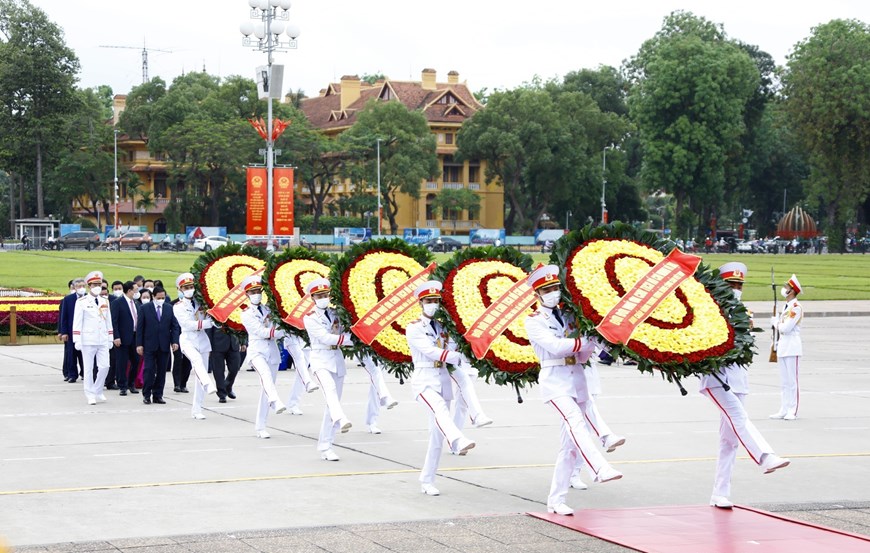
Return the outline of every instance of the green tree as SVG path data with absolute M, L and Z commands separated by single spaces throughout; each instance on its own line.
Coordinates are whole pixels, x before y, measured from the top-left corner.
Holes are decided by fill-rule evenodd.
M 728 39 L 721 27 L 687 12 L 675 12 L 666 17 L 662 30 L 643 44 L 638 54 L 628 64 L 627 71 L 633 80 L 628 102 L 632 118 L 638 128 L 643 151 L 642 179 L 649 190 L 661 190 L 674 195 L 676 212 L 682 224 L 693 226 L 685 214 L 701 214 L 705 221 L 719 210 L 723 201 L 728 161 L 738 149 L 746 128 L 744 118 L 747 103 L 758 86 L 759 72 L 749 55 Z M 678 228 L 679 235 L 685 235 L 690 228 Z
M 422 113 L 409 110 L 398 101 L 379 102 L 371 100 L 359 114 L 356 123 L 339 138 L 348 145 L 347 150 L 353 153 L 359 161 L 358 166 L 370 186 L 377 182 L 377 166 L 376 143 L 380 138 L 380 175 L 382 203 L 392 234 L 399 232 L 396 217 L 398 210 L 397 194 L 401 193 L 419 199 L 421 184 L 424 180 L 434 178 L 440 169 L 436 151 L 436 141 L 428 126 L 428 122 Z M 359 175 L 350 169 L 348 175 Z
M 65 114 L 75 109 L 75 83 L 80 64 L 73 51 L 65 45 L 62 31 L 43 11 L 26 0 L 0 0 L 0 126 L 0 163 L 11 171 L 34 177 L 37 217 L 45 217 L 45 200 L 43 186 L 44 166 L 54 153 L 58 132 Z
M 810 196 L 820 198 L 826 214 L 825 226 L 831 251 L 843 251 L 846 223 L 854 220 L 857 208 L 870 196 L 870 83 L 870 27 L 865 23 L 855 20 L 834 20 L 814 28 L 810 37 L 798 43 L 789 57 L 783 78 L 785 105 L 799 141 L 808 152 L 811 174 L 809 180 Z
M 441 211 L 444 219 L 449 219 L 454 221 L 454 231 L 455 229 L 455 223 L 459 218 L 462 211 L 467 211 L 471 213 L 477 213 L 480 208 L 480 196 L 474 192 L 465 188 L 460 189 L 442 189 L 435 197 L 433 206 Z

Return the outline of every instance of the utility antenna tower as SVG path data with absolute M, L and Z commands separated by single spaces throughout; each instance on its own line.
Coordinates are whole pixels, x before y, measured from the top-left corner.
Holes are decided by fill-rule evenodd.
M 148 51 L 154 52 L 173 53 L 173 51 L 169 50 L 145 47 L 144 41 L 141 49 L 142 55 L 142 83 L 144 84 L 149 81 L 148 68 Z M 101 48 L 132 49 L 138 50 L 141 48 L 138 47 L 122 45 L 100 45 Z

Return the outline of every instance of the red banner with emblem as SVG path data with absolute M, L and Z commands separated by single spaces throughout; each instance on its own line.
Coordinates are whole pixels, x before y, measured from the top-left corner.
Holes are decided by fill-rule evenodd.
M 293 234 L 294 228 L 294 171 L 292 167 L 277 167 L 273 169 L 273 234 L 277 236 L 289 236 Z
M 419 286 L 428 280 L 429 275 L 436 267 L 435 262 L 431 264 L 409 279 L 402 285 L 398 287 L 376 304 L 351 327 L 351 331 L 364 342 L 369 345 L 382 330 L 391 324 L 416 304 L 417 300 L 414 293 Z
M 519 280 L 490 305 L 484 311 L 468 328 L 463 336 L 469 344 L 475 356 L 479 359 L 483 359 L 494 341 L 519 317 L 535 304 L 535 294 L 524 280 Z
M 693 275 L 701 261 L 699 256 L 684 253 L 675 248 L 661 261 L 654 266 L 635 284 L 605 316 L 596 328 L 605 339 L 612 343 L 627 344 L 636 327 L 647 319 L 666 297 L 675 291 L 680 284 Z
M 247 235 L 267 235 L 267 207 L 268 203 L 267 172 L 265 167 L 247 167 L 247 208 L 246 231 Z
M 315 306 L 314 302 L 310 295 L 305 294 L 282 321 L 300 330 L 305 330 L 303 319 L 304 315 L 311 311 Z
M 221 323 L 225 323 L 232 313 L 247 300 L 246 294 L 242 289 L 242 282 L 240 282 L 231 289 L 219 300 L 215 304 L 212 308 L 207 311 L 210 316 Z M 260 275 L 264 272 L 265 268 L 260 268 L 250 274 L 256 276 Z

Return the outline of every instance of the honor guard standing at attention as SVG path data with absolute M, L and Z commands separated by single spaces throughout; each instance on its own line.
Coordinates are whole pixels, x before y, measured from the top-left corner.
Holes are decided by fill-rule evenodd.
M 205 331 L 214 326 L 213 320 L 205 312 L 204 306 L 197 305 L 194 298 L 195 287 L 193 274 L 187 272 L 179 275 L 176 279 L 176 285 L 180 298 L 174 308 L 176 318 L 181 329 L 180 348 L 183 355 L 190 361 L 196 380 L 191 411 L 192 417 L 197 420 L 203 420 L 202 405 L 206 394 L 216 393 L 217 388 L 208 371 L 211 348 L 211 343 L 208 335 Z
M 110 362 L 109 353 L 114 337 L 108 298 L 101 297 L 103 274 L 99 271 L 93 271 L 87 275 L 85 280 L 90 293 L 79 298 L 75 305 L 72 329 L 74 348 L 82 352 L 83 366 L 84 393 L 89 405 L 95 405 L 97 401 L 106 401 L 103 389 Z M 94 363 L 98 370 L 95 378 L 94 374 Z
M 766 475 L 789 464 L 789 460 L 780 458 L 774 454 L 773 450 L 750 420 L 744 406 L 746 396 L 748 392 L 747 369 L 742 366 L 733 364 L 723 367 L 715 373 L 701 377 L 700 384 L 700 392 L 709 397 L 720 411 L 719 446 L 716 475 L 710 505 L 720 508 L 729 509 L 734 506 L 730 499 L 731 478 L 739 444 L 743 445 L 751 459 L 763 469 Z M 736 299 L 740 301 L 747 270 L 743 263 L 732 262 L 722 265 L 719 269 L 720 277 L 730 285 Z
M 311 281 L 306 287 L 305 292 L 311 296 L 316 306 L 302 318 L 310 339 L 311 351 L 309 356 L 310 368 L 313 377 L 320 387 L 325 398 L 326 406 L 317 447 L 322 459 L 329 461 L 338 461 L 339 457 L 332 448 L 336 431 L 346 433 L 353 425 L 347 417 L 340 402 L 346 373 L 346 366 L 340 347 L 352 347 L 352 337 L 342 327 L 334 310 L 329 307 L 330 282 L 323 277 Z
M 246 360 L 257 373 L 260 379 L 262 387 L 255 423 L 255 431 L 258 438 L 270 438 L 266 425 L 270 407 L 277 414 L 283 413 L 287 408 L 280 399 L 275 383 L 281 358 L 276 341 L 286 335 L 271 319 L 269 307 L 262 305 L 262 283 L 260 275 L 250 275 L 241 282 L 251 306 L 243 305 L 241 318 L 248 335 L 248 343 Z
M 778 412 L 770 416 L 771 419 L 793 420 L 797 418 L 799 403 L 799 360 L 802 354 L 802 343 L 800 335 L 800 327 L 803 315 L 802 307 L 796 298 L 803 289 L 794 273 L 781 289 L 780 293 L 786 300 L 786 304 L 778 317 L 772 317 L 771 324 L 774 330 L 776 342 L 776 350 L 781 382 L 781 406 Z
M 446 364 L 454 365 L 458 371 L 466 363 L 461 353 L 457 351 L 455 342 L 451 341 L 443 327 L 433 318 L 440 307 L 442 284 L 438 281 L 427 281 L 414 291 L 423 311 L 421 318 L 409 324 L 405 332 L 414 367 L 411 385 L 415 398 L 426 410 L 429 416 L 429 442 L 426 456 L 420 476 L 421 492 L 435 497 L 441 493 L 433 484 L 441 456 L 443 441 L 447 440 L 452 451 L 459 455 L 464 455 L 477 444 L 468 439 L 454 423 L 450 413 L 450 403 L 453 398 L 452 381 Z
M 594 410 L 588 409 L 586 404 L 590 398 L 583 365 L 595 350 L 595 341 L 567 337 L 577 328 L 573 317 L 557 308 L 561 298 L 561 289 L 558 266 L 548 265 L 537 268 L 528 278 L 528 283 L 537 296 L 539 305 L 536 311 L 527 317 L 525 323 L 530 342 L 541 366 L 539 381 L 543 401 L 552 408 L 561 421 L 561 444 L 556 462 L 547 503 L 548 512 L 563 515 L 573 515 L 573 510 L 566 503 L 570 481 L 578 452 L 595 477 L 595 482 L 606 482 L 618 479 L 624 476 L 609 464 L 598 450 L 586 426 L 586 417 L 594 416 Z M 596 419 L 589 423 L 594 427 L 600 424 Z

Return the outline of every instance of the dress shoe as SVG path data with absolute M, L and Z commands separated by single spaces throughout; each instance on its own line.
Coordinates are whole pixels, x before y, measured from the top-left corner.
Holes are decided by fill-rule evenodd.
M 608 453 L 615 451 L 616 448 L 624 444 L 626 440 L 621 436 L 613 434 L 610 434 L 601 438 L 601 440 L 604 447 Z
M 127 390 L 122 388 L 119 393 L 120 396 L 126 396 L 127 394 Z
M 570 480 L 570 487 L 579 490 L 584 490 L 588 489 L 588 485 L 583 481 L 579 475 L 577 476 L 572 476 Z
M 175 386 L 173 390 L 176 393 L 181 393 L 181 388 L 177 386 Z
M 617 480 L 623 477 L 623 474 L 608 465 L 601 468 L 595 477 L 595 482 L 602 483 Z
M 734 505 L 726 496 L 712 496 L 710 501 L 710 505 L 722 509 L 732 509 Z
M 434 485 L 427 483 L 423 483 L 421 486 L 421 492 L 426 495 L 433 496 L 439 496 L 440 492 Z
M 463 456 L 466 455 L 469 450 L 473 449 L 477 445 L 474 441 L 464 437 L 461 437 L 456 440 L 455 446 L 453 448 L 457 455 Z
M 67 382 L 69 381 L 69 377 L 64 377 L 64 381 Z
M 262 439 L 268 439 L 272 436 L 270 434 L 267 430 L 258 430 L 256 433 L 256 437 Z
M 785 467 L 789 465 L 790 461 L 789 459 L 781 458 L 774 454 L 770 453 L 765 455 L 760 465 L 760 467 L 764 470 L 764 474 L 768 474 Z
M 119 388 L 114 384 L 106 384 L 105 388 L 108 390 L 116 390 Z
M 97 396 L 96 397 L 97 401 L 102 402 L 106 402 L 107 400 L 106 396 L 102 393 Z
M 331 448 L 321 452 L 321 459 L 329 461 L 338 461 L 340 460 L 339 456 Z
M 547 506 L 548 513 L 561 515 L 566 516 L 571 516 L 574 514 L 574 510 L 563 502 L 554 506 Z
M 153 403 L 158 404 L 163 404 L 167 403 L 161 398 L 154 398 L 153 401 Z
M 189 393 L 188 389 L 185 387 L 181 387 L 179 391 L 182 393 Z
M 230 399 L 236 399 L 237 397 L 235 393 L 234 395 L 234 392 L 230 390 L 228 390 L 227 393 L 227 397 Z
M 70 383 L 75 383 L 78 381 L 75 379 L 71 379 L 67 381 Z
M 782 416 L 783 420 L 794 420 L 797 418 L 796 415 L 789 413 L 790 414 L 786 414 L 783 418 Z
M 129 389 L 129 393 L 132 394 L 139 394 L 139 391 L 134 387 L 130 387 Z
M 286 406 L 283 402 L 279 401 L 275 401 L 274 406 L 275 414 L 280 414 L 286 411 L 287 410 Z
M 398 401 L 391 397 L 387 397 L 389 398 L 386 398 L 383 405 L 388 409 L 392 409 L 398 405 Z
M 201 413 L 196 413 L 192 415 L 193 419 L 198 420 L 204 420 L 207 418 Z
M 97 399 L 92 396 L 88 396 L 87 399 L 88 406 L 89 405 L 96 405 L 97 401 L 95 400 Z
M 780 411 L 774 414 L 770 415 L 769 414 L 769 419 L 782 419 L 786 416 L 786 412 L 782 411 Z
M 473 425 L 477 428 L 481 428 L 492 424 L 494 421 L 490 418 L 483 414 L 479 414 L 477 418 L 474 420 Z
M 368 432 L 372 434 L 381 434 L 382 430 L 376 425 L 373 424 L 368 426 Z
M 309 393 L 319 390 L 319 385 L 313 382 L 309 382 L 306 386 L 306 392 Z
M 220 397 L 218 401 L 220 402 L 218 403 L 227 403 L 227 401 L 226 397 Z
M 347 419 L 341 419 L 339 422 L 339 426 L 341 434 L 342 433 L 346 433 L 351 429 L 352 425 L 351 421 Z
M 292 415 L 303 415 L 303 411 L 297 406 L 293 406 L 288 408 L 288 412 Z
M 152 400 L 147 397 L 144 397 L 143 399 L 143 403 L 147 405 L 149 405 L 153 402 L 150 401 Z

